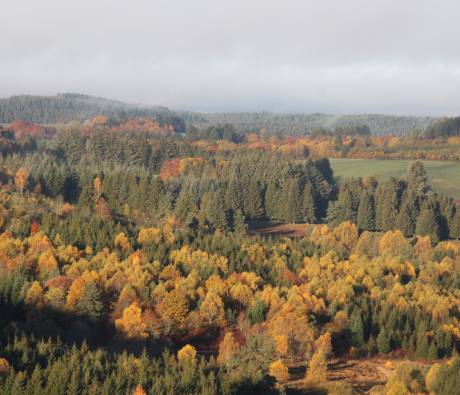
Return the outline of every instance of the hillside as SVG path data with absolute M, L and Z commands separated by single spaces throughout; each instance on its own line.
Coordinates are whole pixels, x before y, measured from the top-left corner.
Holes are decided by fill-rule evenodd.
M 15 96 L 0 99 L 0 123 L 9 123 L 14 121 L 20 119 L 39 124 L 45 124 L 67 122 L 73 120 L 82 121 L 100 114 L 119 119 L 136 118 L 154 118 L 161 124 L 171 124 L 177 132 L 184 132 L 184 121 L 174 113 L 165 107 L 137 105 L 125 103 L 113 100 L 85 95 L 69 93 L 65 93 L 54 96 L 35 96 L 29 95 Z
M 339 115 L 314 113 L 310 114 L 303 113 L 284 114 L 264 112 L 256 113 L 245 112 L 243 113 L 185 113 L 181 114 L 187 123 L 192 124 L 198 128 L 203 128 L 218 124 L 233 124 L 237 131 L 242 132 L 266 129 L 269 134 L 301 135 L 320 128 L 333 129 L 340 127 L 368 126 L 373 135 L 407 135 L 417 131 L 423 131 L 433 124 L 437 119 L 428 117 L 402 116 L 377 114 Z

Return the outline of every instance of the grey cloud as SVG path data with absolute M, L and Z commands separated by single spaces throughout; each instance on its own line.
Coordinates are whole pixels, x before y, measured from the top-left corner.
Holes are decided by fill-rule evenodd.
M 459 113 L 460 69 L 460 52 L 458 48 L 460 2 L 451 0 L 346 0 L 284 0 L 238 0 L 234 1 L 188 0 L 82 0 L 75 2 L 52 0 L 17 0 L 3 3 L 0 18 L 0 96 L 25 93 L 46 94 L 67 91 L 95 94 L 135 102 L 166 105 L 174 108 L 210 111 L 228 111 L 257 110 L 354 113 L 373 112 L 448 115 Z

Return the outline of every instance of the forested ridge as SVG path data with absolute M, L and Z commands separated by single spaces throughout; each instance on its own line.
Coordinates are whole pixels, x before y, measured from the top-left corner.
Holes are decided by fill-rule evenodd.
M 149 121 L 112 123 L 108 117 L 98 116 L 87 122 L 56 126 L 55 136 L 23 135 L 2 128 L 0 174 L 0 394 L 70 394 L 273 393 L 356 394 L 355 383 L 330 380 L 334 363 L 340 359 L 382 357 L 399 361 L 389 380 L 373 389 L 373 394 L 459 394 L 460 308 L 460 213 L 452 199 L 433 191 L 422 163 L 413 161 L 405 177 L 384 182 L 376 178 L 336 179 L 327 159 L 302 139 L 246 134 L 229 125 L 190 129 L 183 136 Z M 254 220 L 309 224 L 301 237 L 250 235 L 247 228 Z M 368 127 L 342 127 L 310 138 L 336 142 L 371 138 Z
M 0 123 L 9 123 L 15 120 L 20 119 L 41 124 L 48 124 L 63 123 L 74 120 L 79 121 L 83 121 L 98 115 L 102 114 L 109 117 L 123 119 L 140 117 L 157 119 L 162 124 L 171 124 L 175 126 L 178 132 L 184 132 L 184 125 L 182 119 L 166 108 L 162 107 L 147 106 L 127 104 L 122 102 L 86 95 L 70 93 L 65 93 L 54 96 L 33 96 L 29 95 L 15 96 L 8 98 L 0 98 Z
M 171 111 L 165 107 L 128 104 L 118 101 L 81 94 L 69 93 L 62 93 L 55 96 L 35 96 L 29 95 L 15 96 L 0 99 L 0 123 L 9 123 L 17 119 L 44 124 L 67 122 L 73 120 L 82 121 L 100 114 L 115 118 L 133 118 L 144 117 L 157 119 L 162 124 L 166 123 L 173 124 L 178 132 L 185 132 L 185 125 L 204 129 L 221 125 L 231 124 L 238 133 L 257 132 L 264 130 L 271 135 L 305 135 L 320 129 L 334 130 L 335 128 L 368 127 L 373 135 L 410 135 L 416 132 L 423 132 L 431 127 L 439 119 L 431 117 L 402 116 L 379 114 L 339 115 L 316 113 L 295 113 L 289 114 L 265 112 L 201 113 Z

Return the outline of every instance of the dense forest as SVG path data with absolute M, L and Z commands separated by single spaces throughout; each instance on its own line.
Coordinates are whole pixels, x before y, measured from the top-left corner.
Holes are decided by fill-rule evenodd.
M 413 161 L 405 177 L 384 182 L 376 178 L 336 179 L 327 158 L 317 152 L 317 143 L 304 144 L 305 140 L 242 133 L 233 125 L 197 127 L 182 134 L 153 122 L 116 121 L 91 114 L 91 120 L 56 126 L 55 134 L 26 135 L 4 127 L 1 131 L 0 198 L 0 394 L 193 394 L 274 393 L 355 394 L 356 382 L 330 379 L 337 361 L 380 358 L 397 363 L 383 383 L 376 383 L 371 394 L 460 394 L 460 241 L 460 212 L 452 199 L 433 190 L 422 163 Z M 372 138 L 370 126 L 342 126 L 310 137 L 308 141 L 335 143 Z M 290 238 L 275 234 L 266 237 L 248 230 L 256 221 L 309 224 L 302 235 Z
M 101 114 L 109 117 L 125 119 L 143 117 L 148 117 L 156 119 L 162 124 L 171 124 L 175 126 L 177 132 L 183 132 L 185 128 L 183 120 L 165 107 L 158 107 L 127 104 L 122 102 L 86 95 L 68 93 L 64 93 L 53 96 L 34 96 L 26 95 L 0 99 L 0 123 L 9 123 L 15 120 L 20 119 L 36 123 L 44 124 L 63 123 L 74 120 L 81 121 L 88 119 Z
M 173 124 L 177 132 L 181 133 L 185 131 L 185 125 L 203 130 L 209 127 L 217 127 L 221 125 L 231 124 L 237 133 L 258 132 L 264 129 L 268 135 L 284 135 L 297 136 L 311 133 L 318 129 L 332 130 L 339 128 L 368 127 L 372 135 L 410 135 L 416 132 L 422 132 L 433 125 L 438 119 L 427 117 L 401 116 L 378 114 L 348 115 L 335 115 L 316 113 L 301 113 L 287 114 L 263 112 L 259 113 L 204 113 L 174 112 L 164 107 L 128 104 L 118 101 L 91 96 L 71 93 L 64 93 L 53 96 L 34 96 L 26 95 L 0 99 L 0 123 L 9 123 L 17 119 L 44 124 L 67 122 L 73 120 L 82 121 L 100 114 L 115 118 L 127 118 L 142 117 L 155 118 L 162 124 Z
M 287 135 L 296 136 L 308 134 L 318 129 L 328 129 L 358 127 L 367 126 L 373 135 L 408 135 L 426 130 L 437 119 L 428 117 L 397 116 L 378 114 L 350 115 L 333 115 L 317 113 L 309 114 L 283 114 L 263 112 L 259 113 L 180 113 L 186 123 L 204 129 L 209 126 L 224 124 L 232 124 L 238 132 L 258 131 L 262 129 L 271 135 Z

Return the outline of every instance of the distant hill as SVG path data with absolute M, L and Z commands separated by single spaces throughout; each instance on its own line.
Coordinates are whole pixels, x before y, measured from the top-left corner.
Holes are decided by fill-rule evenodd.
M 152 118 L 158 121 L 161 125 L 168 124 L 172 125 L 177 133 L 185 132 L 185 127 L 183 119 L 165 107 L 128 104 L 118 101 L 86 95 L 67 93 L 52 96 L 33 96 L 29 95 L 15 96 L 0 99 L 0 123 L 9 123 L 18 119 L 40 124 L 49 124 L 67 122 L 72 120 L 83 121 L 101 114 L 118 119 L 143 118 Z
M 337 127 L 368 126 L 373 135 L 404 135 L 416 132 L 422 132 L 432 125 L 438 119 L 429 117 L 400 116 L 376 114 L 354 115 L 334 115 L 317 113 L 309 114 L 284 114 L 264 112 L 258 113 L 243 112 L 245 113 L 181 113 L 187 124 L 192 124 L 199 128 L 203 128 L 219 124 L 233 124 L 238 132 L 257 131 L 265 128 L 269 134 L 278 134 L 299 135 L 308 133 L 320 128 L 332 130 Z
M 160 125 L 172 125 L 176 133 L 185 133 L 185 125 L 193 125 L 200 129 L 205 129 L 211 126 L 232 124 L 237 132 L 254 132 L 265 128 L 268 134 L 299 135 L 310 133 L 315 130 L 322 128 L 333 130 L 338 127 L 368 126 L 372 134 L 379 135 L 405 135 L 417 132 L 424 132 L 440 119 L 438 118 L 373 114 L 357 115 L 336 115 L 316 113 L 310 114 L 303 114 L 299 113 L 287 114 L 263 112 L 257 113 L 246 112 L 238 113 L 209 113 L 175 112 L 165 107 L 130 104 L 114 100 L 86 95 L 70 93 L 66 93 L 53 96 L 41 96 L 23 95 L 0 99 L 0 123 L 9 123 L 19 119 L 37 124 L 50 124 L 66 122 L 76 120 L 81 122 L 99 115 L 104 115 L 110 118 L 115 118 L 121 121 L 136 118 L 151 118 L 157 121 Z

